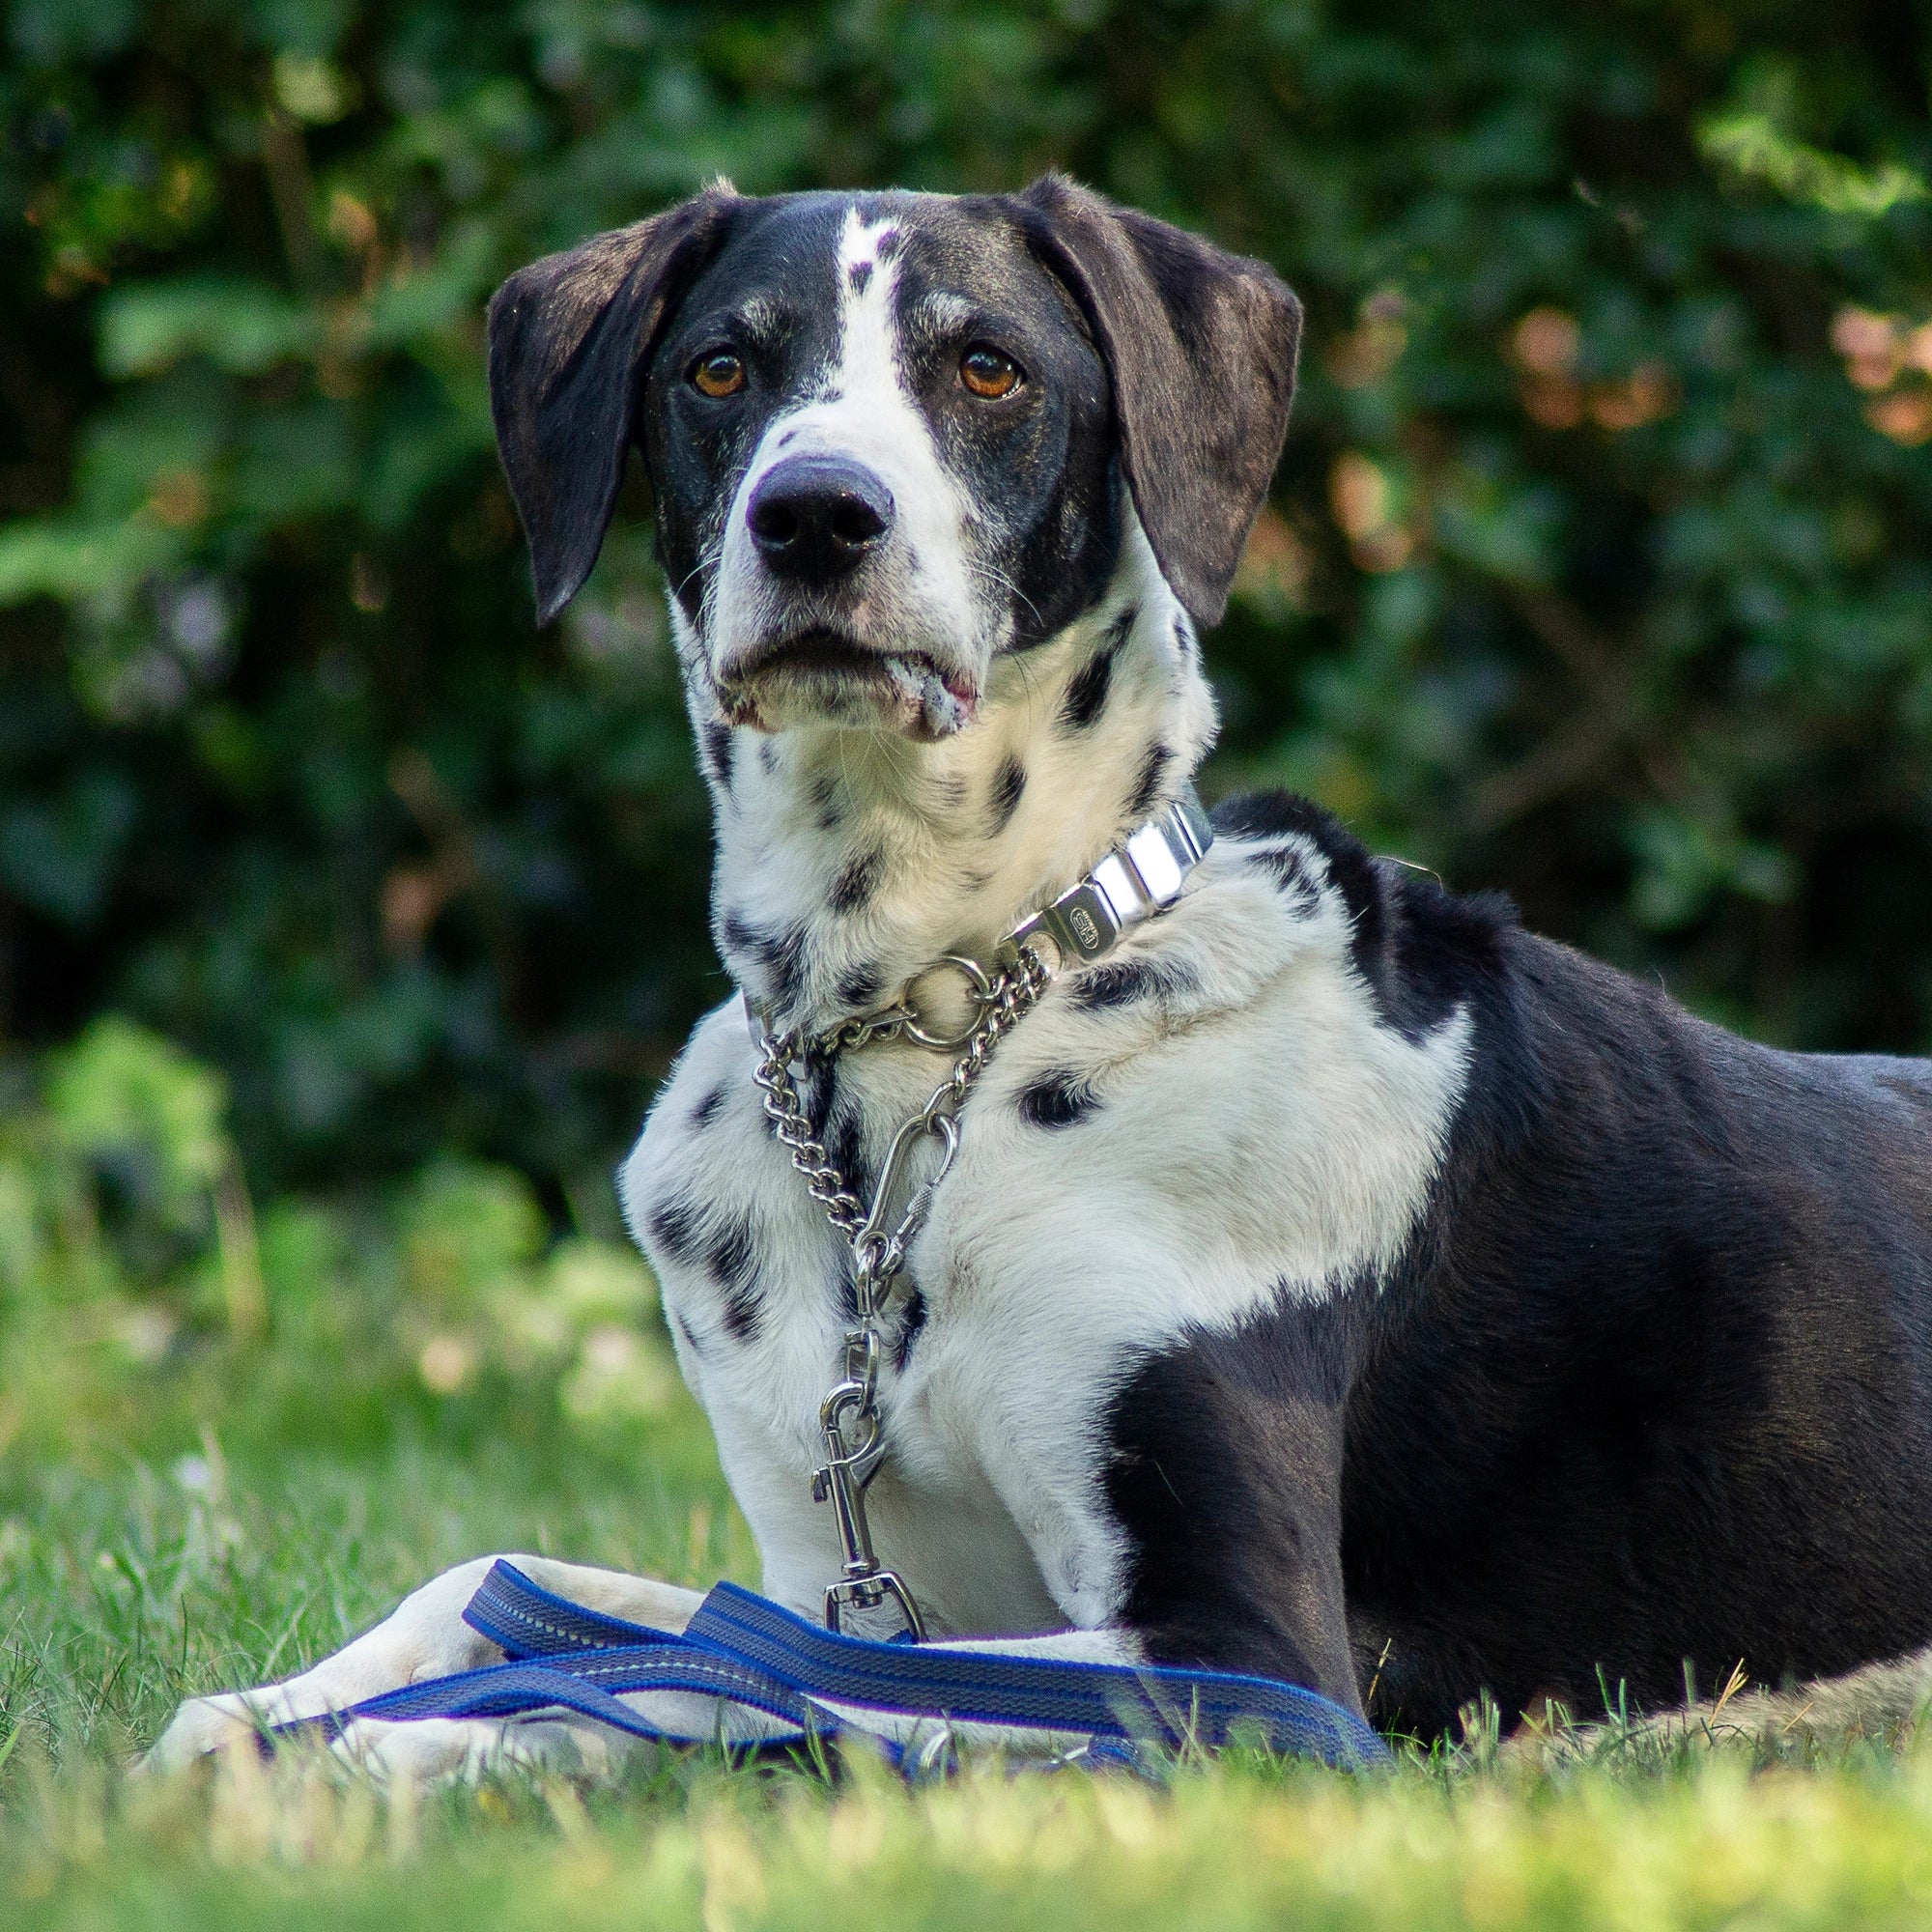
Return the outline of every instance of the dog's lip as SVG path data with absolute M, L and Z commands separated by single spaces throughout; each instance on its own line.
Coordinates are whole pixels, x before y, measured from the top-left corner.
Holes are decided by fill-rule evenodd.
M 889 679 L 894 665 L 904 666 L 939 681 L 958 701 L 971 707 L 979 694 L 968 675 L 940 662 L 930 652 L 916 648 L 896 650 L 865 643 L 829 626 L 815 626 L 754 647 L 727 670 L 720 682 L 737 688 L 775 672 L 798 672 L 880 683 Z

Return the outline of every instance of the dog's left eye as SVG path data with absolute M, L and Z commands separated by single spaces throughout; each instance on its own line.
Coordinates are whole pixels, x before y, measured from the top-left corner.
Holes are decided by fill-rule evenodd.
M 735 394 L 744 387 L 747 380 L 745 366 L 741 357 L 729 350 L 718 349 L 707 352 L 696 359 L 689 373 L 689 380 L 699 392 L 709 398 L 720 399 Z
M 1022 382 L 1022 373 L 1017 364 L 1003 353 L 986 344 L 975 344 L 967 349 L 961 358 L 960 373 L 963 384 L 973 393 L 983 398 L 996 399 L 1011 393 Z

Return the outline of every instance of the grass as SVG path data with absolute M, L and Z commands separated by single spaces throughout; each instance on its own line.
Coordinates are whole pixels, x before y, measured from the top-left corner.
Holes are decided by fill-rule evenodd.
M 0 1766 L 0 1925 L 55 1927 L 394 1926 L 399 1924 L 822 1926 L 844 1915 L 899 1925 L 1857 1926 L 1932 1922 L 1932 1762 L 1861 1746 L 1807 1768 L 1759 1769 L 1740 1750 L 1637 1742 L 1555 1775 L 1495 1763 L 1484 1747 L 1408 1759 L 1389 1778 L 1356 1781 L 1252 1756 L 1176 1766 L 1163 1786 L 1066 1774 L 1014 1778 L 981 1765 L 949 1787 L 909 1794 L 859 1762 L 835 1789 L 810 1775 L 734 1768 L 707 1754 L 640 1771 L 621 1789 L 598 1794 L 513 1778 L 412 1802 L 296 1762 L 145 1786 L 120 1769 L 185 1693 L 286 1671 L 335 1646 L 437 1567 L 491 1548 L 537 1548 L 693 1580 L 752 1572 L 752 1551 L 706 1454 L 701 1419 L 678 1403 L 639 1428 L 625 1454 L 552 1428 L 522 1443 L 415 1426 L 374 1447 L 224 1450 L 216 1434 L 184 1435 L 172 1457 L 20 1468 L 5 1489 L 0 1548 L 6 1763 Z
M 1764 1744 L 1607 1724 L 1581 1748 L 1541 1767 L 1495 1748 L 1492 1729 L 1361 1780 L 1246 1753 L 1174 1764 L 1159 1781 L 972 1765 L 951 1784 L 909 1791 L 861 1758 L 833 1779 L 696 1753 L 639 1765 L 615 1790 L 507 1776 L 468 1790 L 389 1793 L 294 1752 L 161 1781 L 126 1776 L 182 1695 L 283 1674 L 334 1648 L 436 1569 L 488 1549 L 536 1548 L 702 1584 L 722 1573 L 755 1580 L 754 1554 L 719 1474 L 702 1420 L 669 1376 L 645 1275 L 600 1226 L 557 1239 L 513 1176 L 453 1165 L 384 1198 L 236 1208 L 232 1168 L 203 1105 L 177 1197 L 143 1181 L 127 1150 L 188 1132 L 185 1104 L 128 1123 L 125 1099 L 199 1074 L 121 1035 L 103 1069 L 79 1056 L 0 1120 L 0 1928 L 478 1926 L 789 1926 L 1855 1927 L 1932 1924 L 1932 1752 L 1849 1740 Z M 208 1189 L 205 1225 L 182 1205 Z

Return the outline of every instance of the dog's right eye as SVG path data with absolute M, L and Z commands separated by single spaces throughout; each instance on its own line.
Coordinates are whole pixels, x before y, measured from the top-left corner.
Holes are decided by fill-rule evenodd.
M 689 372 L 689 381 L 704 397 L 721 399 L 736 393 L 744 387 L 747 380 L 745 366 L 741 357 L 730 350 L 713 349 L 698 356 Z

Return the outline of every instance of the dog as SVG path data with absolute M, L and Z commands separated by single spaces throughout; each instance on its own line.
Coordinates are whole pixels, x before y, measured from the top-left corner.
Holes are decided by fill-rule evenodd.
M 1615 1685 L 1653 1707 L 1744 1664 L 1766 1685 L 1846 1672 L 1932 1640 L 1932 1064 L 1772 1051 L 1703 1023 L 1653 988 L 1520 929 L 1510 908 L 1371 855 L 1325 811 L 1283 794 L 1231 800 L 1169 904 L 1092 958 L 1070 943 L 956 1110 L 957 1145 L 878 1318 L 881 1460 L 867 1492 L 870 1531 L 935 1640 L 1099 1661 L 1213 1665 L 1307 1684 L 1388 1730 L 1435 1737 L 1485 1691 L 1507 1718 Z M 529 540 L 539 619 L 554 619 L 592 569 L 633 445 L 642 452 L 696 741 L 717 816 L 714 938 L 762 1037 L 809 1037 L 904 999 L 942 1032 L 972 1013 L 946 954 L 980 961 L 1141 829 L 1180 809 L 1216 728 L 1198 636 L 1217 619 L 1286 437 L 1302 319 L 1275 272 L 1053 176 L 1015 195 L 705 193 L 513 275 L 490 309 L 490 376 L 501 458 Z M 657 1273 L 680 1369 L 706 1411 L 774 1599 L 816 1617 L 843 1558 L 834 1511 L 812 1497 L 824 1402 L 855 1319 L 855 1252 L 795 1169 L 756 1083 L 762 1053 L 736 997 L 697 1026 L 619 1177 L 627 1221 Z M 160 1741 L 157 1761 L 499 1655 L 459 1616 L 491 1558 L 438 1577 L 349 1648 L 278 1687 L 190 1701 Z M 860 1201 L 953 1057 L 899 1033 L 802 1058 L 799 1109 Z M 624 1741 L 563 1719 L 352 1725 L 339 1746 L 386 1770 L 439 1775 L 511 1753 L 596 1770 Z M 638 1623 L 680 1629 L 698 1598 L 669 1585 L 520 1555 L 538 1583 Z

